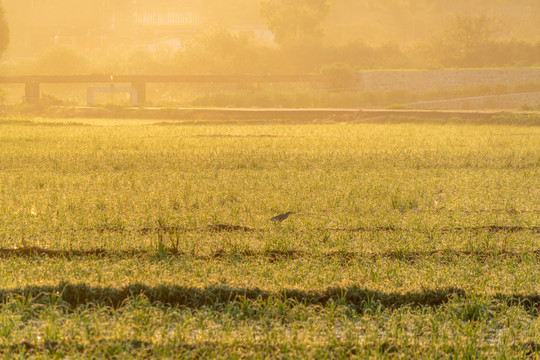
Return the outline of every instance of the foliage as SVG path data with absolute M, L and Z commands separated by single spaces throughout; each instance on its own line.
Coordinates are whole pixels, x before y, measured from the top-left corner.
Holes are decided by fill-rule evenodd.
M 68 47 L 58 47 L 50 49 L 34 59 L 21 60 L 2 64 L 2 72 L 13 74 L 82 74 L 105 73 L 130 74 L 136 73 L 149 74 L 291 74 L 320 73 L 322 69 L 339 63 L 354 70 L 383 69 L 406 69 L 458 67 L 492 67 L 534 66 L 539 64 L 540 54 L 540 44 L 514 40 L 482 40 L 481 45 L 471 45 L 460 50 L 456 48 L 456 44 L 439 40 L 414 47 L 404 47 L 397 44 L 369 45 L 361 41 L 352 41 L 337 45 L 330 45 L 322 43 L 303 44 L 292 47 L 270 47 L 257 43 L 253 38 L 243 34 L 237 34 L 224 30 L 213 30 L 205 33 L 176 53 L 165 51 L 152 52 L 144 48 L 120 48 L 113 51 L 99 51 L 91 53 Z
M 38 74 L 53 75 L 71 75 L 88 73 L 90 69 L 90 62 L 87 56 L 72 48 L 63 46 L 49 49 L 43 55 L 39 57 L 35 63 L 33 72 Z
M 234 87 L 221 87 L 211 90 L 207 89 L 203 92 L 195 92 L 188 102 L 193 106 L 236 107 L 303 107 L 307 108 L 314 107 L 321 107 L 348 108 L 378 106 L 406 108 L 407 104 L 421 101 L 440 100 L 479 96 L 509 94 L 514 93 L 540 91 L 540 85 L 532 83 L 526 84 L 518 84 L 514 86 L 498 85 L 487 85 L 419 92 L 400 89 L 394 90 L 369 91 L 353 90 L 334 92 L 330 92 L 326 89 L 341 89 L 344 83 L 340 80 L 340 84 L 332 84 L 332 78 L 328 76 L 325 88 L 298 86 L 267 86 L 256 91 L 249 87 L 244 88 Z M 350 84 L 350 80 L 355 81 L 348 76 L 348 65 L 337 65 L 344 68 L 344 80 L 346 84 Z
M 7 20 L 5 16 L 5 11 L 2 5 L 2 4 L 0 0 L 0 59 L 2 55 L 6 50 L 9 44 L 10 37 L 10 33 L 8 24 Z
M 330 3 L 326 0 L 260 0 L 260 12 L 270 30 L 274 33 L 276 42 L 285 46 L 296 46 L 302 43 L 312 43 L 320 39 L 323 34 L 322 23 L 329 13 L 330 9 Z
M 341 63 L 336 63 L 330 65 L 324 66 L 321 70 L 321 75 L 323 76 L 325 84 L 329 89 L 334 90 L 345 90 L 354 88 L 356 77 L 356 72 L 349 66 L 345 64 Z
M 450 2 L 443 0 L 391 0 L 381 1 L 359 0 L 332 0 L 332 11 L 326 23 L 327 40 L 338 43 L 356 39 L 365 39 L 375 43 L 392 42 L 408 46 L 420 41 L 428 41 L 432 35 L 442 30 L 447 22 L 457 16 L 464 17 L 475 17 L 479 14 L 498 17 L 497 26 L 500 31 L 496 35 L 496 39 L 503 40 L 518 39 L 528 41 L 539 41 L 540 25 L 537 20 L 540 14 L 540 2 L 526 0 L 506 1 L 489 1 L 485 0 L 473 1 L 458 0 Z
M 176 61 L 177 67 L 182 73 L 201 74 L 246 74 L 259 72 L 264 68 L 261 64 L 261 50 L 245 35 L 237 35 L 225 30 L 214 30 L 201 36 L 186 49 L 178 52 L 176 56 Z
M 436 63 L 442 64 L 443 66 L 472 67 L 484 66 L 487 59 L 483 55 L 493 53 L 488 48 L 493 42 L 493 38 L 499 29 L 496 20 L 485 15 L 475 17 L 469 16 L 455 16 L 449 25 L 438 38 L 435 38 L 429 46 L 428 53 Z
M 427 122 L 398 123 L 398 119 L 353 119 L 293 120 L 257 121 L 169 121 L 125 119 L 27 119 L 0 119 L 0 197 L 0 356 L 7 358 L 196 358 L 520 358 L 537 356 L 540 351 L 538 237 L 539 159 L 537 118 L 526 129 L 515 125 L 516 117 L 494 126 L 472 118 L 468 123 L 435 118 Z M 295 212 L 281 224 L 271 224 L 268 218 L 288 210 Z
M 404 67 L 408 64 L 406 57 L 399 47 L 386 44 L 381 46 L 370 46 L 360 42 L 349 43 L 344 45 L 328 46 L 321 44 L 298 44 L 293 47 L 284 47 L 274 48 L 257 45 L 253 40 L 244 35 L 237 35 L 221 30 L 209 33 L 201 37 L 187 48 L 178 52 L 175 59 L 175 66 L 170 71 L 180 71 L 184 73 L 211 73 L 230 74 L 245 73 L 273 74 L 318 73 L 323 67 L 336 63 L 341 63 L 352 69 Z

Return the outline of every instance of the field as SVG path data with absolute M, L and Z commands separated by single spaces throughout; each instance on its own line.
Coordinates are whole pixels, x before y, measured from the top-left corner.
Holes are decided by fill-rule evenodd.
M 2 119 L 0 123 L 0 357 L 187 358 L 511 358 L 540 358 L 540 121 L 536 120 L 467 122 L 412 119 L 397 122 L 313 121 L 205 121 Z M 268 219 L 287 210 L 295 213 L 277 225 Z

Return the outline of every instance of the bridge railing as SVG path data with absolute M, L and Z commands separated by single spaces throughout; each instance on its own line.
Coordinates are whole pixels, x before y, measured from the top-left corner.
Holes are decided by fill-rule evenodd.
M 307 74 L 309 75 L 42 75 L 20 76 L 0 76 L 0 84 L 25 84 L 25 94 L 24 101 L 31 104 L 37 104 L 40 100 L 40 84 L 74 84 L 78 83 L 95 84 L 105 84 L 109 85 L 120 84 L 129 84 L 135 89 L 136 93 L 137 105 L 142 105 L 146 103 L 146 85 L 149 83 L 309 83 L 322 81 L 319 75 Z

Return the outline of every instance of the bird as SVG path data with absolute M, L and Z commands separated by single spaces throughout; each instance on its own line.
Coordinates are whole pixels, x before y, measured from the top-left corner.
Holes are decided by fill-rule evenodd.
M 288 218 L 290 214 L 293 214 L 293 212 L 289 211 L 288 212 L 281 214 L 280 214 L 276 216 L 271 218 L 270 221 L 277 222 L 282 222 Z

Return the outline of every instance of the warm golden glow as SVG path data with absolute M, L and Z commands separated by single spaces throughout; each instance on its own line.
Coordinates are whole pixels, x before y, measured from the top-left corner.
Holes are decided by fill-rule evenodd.
M 358 83 L 358 72 L 376 70 L 420 70 L 474 68 L 527 68 L 540 66 L 540 2 L 525 0 L 475 1 L 417 0 L 114 0 L 0 0 L 5 12 L 5 21 L 0 20 L 0 75 L 89 75 L 93 74 L 186 75 L 263 75 L 306 74 L 323 76 L 326 90 L 348 90 L 365 92 L 373 89 Z M 167 87 L 148 92 L 163 102 L 196 104 L 191 101 L 208 90 L 204 87 L 176 88 Z M 286 92 L 297 93 L 299 89 L 289 86 L 277 89 L 264 86 L 272 100 L 261 102 L 273 106 L 323 104 L 320 100 L 293 101 L 279 99 Z M 439 98 L 425 94 L 377 95 L 368 104 L 374 105 Z M 228 92 L 242 90 L 251 96 L 253 84 L 243 82 L 237 86 L 221 87 L 220 91 Z M 485 83 L 456 84 L 451 88 L 473 95 L 484 95 L 479 91 L 470 91 L 469 87 L 481 86 Z M 521 79 L 511 83 L 489 81 L 489 86 L 501 85 L 513 87 L 524 84 Z M 85 88 L 70 96 L 77 104 L 85 99 Z M 238 106 L 244 103 L 215 100 L 223 105 Z M 361 106 L 357 95 L 345 103 Z M 527 79 L 528 85 L 538 83 L 537 77 Z M 514 92 L 512 87 L 495 93 Z M 425 91 L 437 91 L 444 88 L 433 88 Z M 47 87 L 46 93 L 57 94 Z M 403 90 L 402 84 L 393 90 Z M 418 91 L 408 86 L 406 91 Z M 248 101 L 243 105 L 254 105 Z M 64 94 L 53 95 L 63 98 Z
M 163 61 L 169 59 L 168 72 L 275 72 L 318 71 L 321 66 L 344 61 L 355 68 L 393 68 L 437 66 L 489 66 L 536 65 L 540 38 L 540 3 L 522 0 L 495 2 L 491 1 L 401 0 L 291 0 L 168 1 L 164 0 L 52 0 L 48 1 L 26 0 L 2 0 L 10 30 L 10 43 L 4 58 L 9 60 L 41 58 L 36 65 L 44 71 L 85 72 L 108 70 L 123 71 L 140 69 L 165 72 Z M 454 59 L 461 54 L 443 55 L 444 52 L 464 51 L 463 46 L 450 43 L 463 38 L 449 39 L 455 32 L 457 26 L 482 19 L 490 30 L 478 45 L 485 54 L 476 56 L 492 56 L 490 61 L 467 58 Z M 291 53 L 276 55 L 275 44 L 294 48 L 303 45 L 327 49 L 294 51 L 300 64 L 283 64 Z M 64 68 L 67 62 L 85 57 L 82 62 L 76 61 L 78 68 Z M 62 62 L 55 69 L 44 63 L 52 60 Z M 508 58 L 507 51 L 510 47 L 516 58 Z M 249 58 L 234 69 L 239 58 Z M 206 49 L 217 56 L 202 54 Z M 479 49 L 464 49 L 475 53 Z M 261 58 L 271 59 L 265 63 Z

